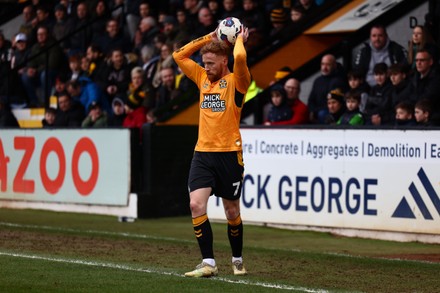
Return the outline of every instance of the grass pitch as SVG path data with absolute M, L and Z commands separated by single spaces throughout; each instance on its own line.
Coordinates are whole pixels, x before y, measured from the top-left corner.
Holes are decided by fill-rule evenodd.
M 215 255 L 219 269 L 219 277 L 207 279 L 194 279 L 182 277 L 185 271 L 192 270 L 200 261 L 200 255 L 189 217 L 139 220 L 133 223 L 119 223 L 115 217 L 41 211 L 0 209 L 0 292 L 208 292 L 277 292 L 281 291 L 298 292 L 440 292 L 440 245 L 409 243 L 340 237 L 327 233 L 292 231 L 257 226 L 245 225 L 244 261 L 250 275 L 243 277 L 234 277 L 230 267 L 231 255 L 226 232 L 226 224 L 213 223 Z

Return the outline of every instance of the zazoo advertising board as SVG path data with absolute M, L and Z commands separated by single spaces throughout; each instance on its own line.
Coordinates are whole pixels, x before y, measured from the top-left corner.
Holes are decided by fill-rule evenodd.
M 126 129 L 74 130 L 1 130 L 0 135 L 0 199 L 66 203 L 102 205 L 127 205 L 130 185 L 130 132 Z
M 243 218 L 249 221 L 264 223 L 325 227 L 362 229 L 401 232 L 440 234 L 440 131 L 361 130 L 277 129 L 253 129 L 247 128 L 241 130 L 243 139 L 243 154 L 245 166 L 241 197 L 241 213 Z M 212 196 L 208 206 L 209 217 L 215 219 L 225 219 L 221 201 Z

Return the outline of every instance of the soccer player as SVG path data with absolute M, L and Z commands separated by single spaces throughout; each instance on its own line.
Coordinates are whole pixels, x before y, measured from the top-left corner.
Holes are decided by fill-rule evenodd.
M 191 42 L 173 53 L 173 58 L 186 76 L 196 83 L 200 91 L 200 110 L 198 139 L 191 165 L 188 182 L 190 197 L 190 206 L 193 226 L 203 260 L 193 271 L 184 274 L 188 277 L 208 277 L 217 275 L 218 271 L 214 257 L 213 248 L 213 235 L 207 213 L 207 205 L 210 195 L 214 194 L 222 199 L 223 204 L 228 224 L 228 236 L 232 251 L 232 266 L 234 275 L 245 275 L 247 272 L 243 265 L 242 253 L 243 241 L 243 226 L 240 214 L 240 200 L 243 178 L 244 166 L 242 156 L 242 142 L 239 130 L 240 117 L 245 95 L 251 81 L 250 73 L 247 65 L 244 44 L 248 37 L 248 29 L 243 26 L 233 49 L 234 63 L 232 74 L 228 68 L 228 59 L 231 49 L 225 42 L 218 40 L 215 32 L 210 33 Z M 204 68 L 192 60 L 190 56 L 200 49 Z

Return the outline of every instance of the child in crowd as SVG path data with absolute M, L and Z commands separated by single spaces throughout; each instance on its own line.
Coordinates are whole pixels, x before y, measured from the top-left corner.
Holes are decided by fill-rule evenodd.
M 373 125 L 382 125 L 386 124 L 392 120 L 392 110 L 390 98 L 390 95 L 392 87 L 391 83 L 388 77 L 388 68 L 387 64 L 383 63 L 379 63 L 374 66 L 373 72 L 376 85 L 371 88 L 370 93 L 368 97 L 364 112 L 366 119 L 366 124 Z
M 271 102 L 272 104 L 269 110 L 267 121 L 266 120 L 265 125 L 271 125 L 272 122 L 276 122 L 289 120 L 292 116 L 292 112 L 291 108 L 287 104 L 287 93 L 282 85 L 276 84 L 271 90 Z
M 392 89 L 390 95 L 391 103 L 391 107 L 394 108 L 398 103 L 406 101 L 413 103 L 415 102 L 411 97 L 411 91 L 410 82 L 407 78 L 407 66 L 402 64 L 394 64 L 389 67 L 389 72 L 390 80 L 392 84 Z
M 365 107 L 368 97 L 368 93 L 370 92 L 370 88 L 369 84 L 365 81 L 365 76 L 361 71 L 357 70 L 352 70 L 348 72 L 347 77 L 350 89 L 353 90 L 359 91 L 361 100 L 360 99 L 359 109 L 362 113 L 365 109 Z
M 337 124 L 342 125 L 362 125 L 364 124 L 364 120 L 359 108 L 361 100 L 361 92 L 357 90 L 350 90 L 350 91 L 346 93 L 345 98 L 346 106 L 346 110 L 339 120 L 338 120 Z
M 52 128 L 56 125 L 54 125 L 57 111 L 55 108 L 50 107 L 45 110 L 44 118 L 42 121 L 43 128 Z
M 432 110 L 432 108 L 431 104 L 429 100 L 424 99 L 419 101 L 415 104 L 414 110 L 414 114 L 416 122 L 418 126 L 431 126 L 433 125 L 430 118 Z
M 335 124 L 338 122 L 345 110 L 344 93 L 339 89 L 335 89 L 330 92 L 327 96 L 327 104 L 328 112 L 329 112 L 325 118 L 324 119 L 325 124 L 332 125 L 330 124 Z
M 416 121 L 414 119 L 414 105 L 408 102 L 401 102 L 395 106 L 395 126 L 412 126 L 416 125 Z

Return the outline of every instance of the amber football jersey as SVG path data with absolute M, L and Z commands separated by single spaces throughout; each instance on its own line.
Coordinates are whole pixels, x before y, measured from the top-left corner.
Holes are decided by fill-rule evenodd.
M 208 79 L 205 69 L 189 58 L 191 55 L 212 40 L 211 35 L 207 35 L 189 43 L 177 51 L 173 53 L 173 58 L 186 76 L 195 82 L 198 86 L 200 91 L 199 106 L 200 110 L 198 142 L 194 150 L 204 152 L 217 152 L 238 151 L 242 149 L 242 142 L 239 127 L 242 107 L 244 102 L 244 96 L 250 84 L 250 74 L 246 62 L 246 52 L 243 45 L 243 41 L 242 37 L 238 37 L 233 51 L 234 59 L 234 65 L 233 72 L 212 83 Z

